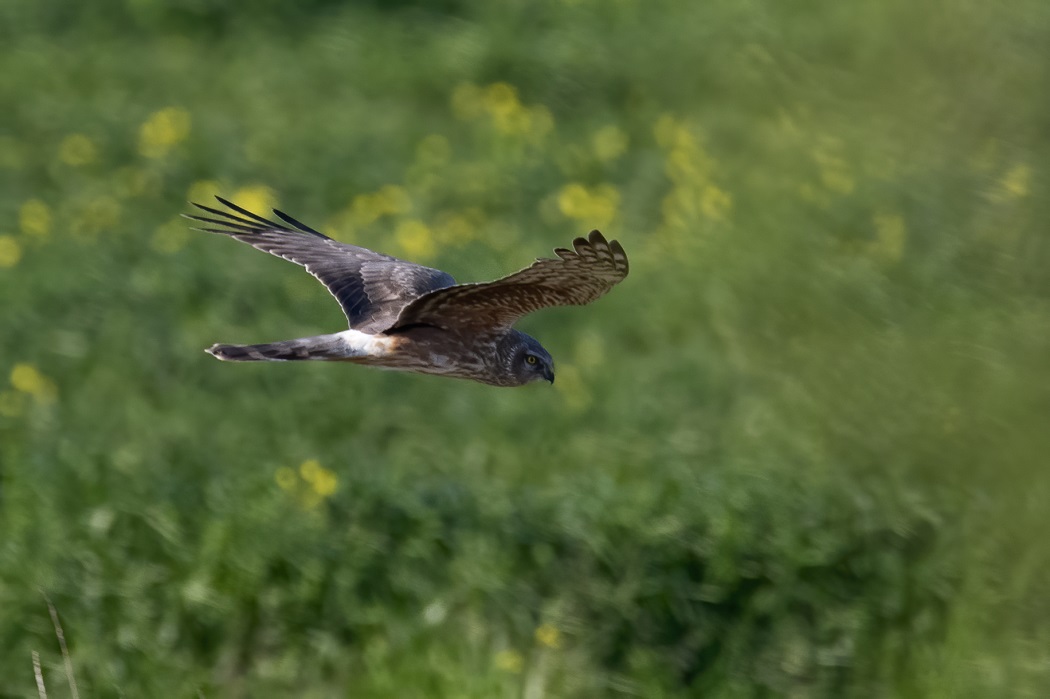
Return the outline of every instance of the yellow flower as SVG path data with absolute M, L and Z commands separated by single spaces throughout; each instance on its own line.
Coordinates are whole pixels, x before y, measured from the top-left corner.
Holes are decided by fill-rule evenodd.
M 59 158 L 69 166 L 80 166 L 89 164 L 95 160 L 97 155 L 97 149 L 95 145 L 87 136 L 78 133 L 67 136 L 59 146 Z
M 34 236 L 46 236 L 50 233 L 51 225 L 51 214 L 47 205 L 39 199 L 30 199 L 25 202 L 20 209 L 19 216 L 20 227 L 23 233 Z
M 608 125 L 598 130 L 592 138 L 592 147 L 597 158 L 603 162 L 610 162 L 617 159 L 625 153 L 629 143 L 627 135 L 615 125 Z
M 413 219 L 400 222 L 395 231 L 395 237 L 399 246 L 410 259 L 417 260 L 425 260 L 433 256 L 436 251 L 433 234 L 430 228 L 421 221 Z
M 57 390 L 53 382 L 36 369 L 31 363 L 18 363 L 13 367 L 10 376 L 11 385 L 18 391 L 30 395 L 43 402 L 49 402 L 57 396 Z
M 269 187 L 259 184 L 253 184 L 241 188 L 234 192 L 231 199 L 236 204 L 254 213 L 264 215 L 277 205 L 275 193 Z
M 155 158 L 163 157 L 176 145 L 186 139 L 190 131 L 191 123 L 190 114 L 184 109 L 177 107 L 169 107 L 160 110 L 151 115 L 141 126 L 139 132 L 139 152 L 146 157 Z
M 544 623 L 535 630 L 535 638 L 540 644 L 551 648 L 560 648 L 561 638 L 559 630 L 553 625 L 548 623 Z
M 682 149 L 689 150 L 696 148 L 696 141 L 693 135 L 687 127 L 679 122 L 671 115 L 665 114 L 660 117 L 654 126 L 654 136 L 658 145 L 666 150 Z
M 311 483 L 315 492 L 322 497 L 329 497 L 336 491 L 338 483 L 337 476 L 331 471 L 326 469 L 322 469 L 315 477 Z
M 557 197 L 558 208 L 564 216 L 581 221 L 587 225 L 597 227 L 602 227 L 607 225 L 616 217 L 620 202 L 620 194 L 616 188 L 608 184 L 602 184 L 590 190 L 579 183 L 571 183 L 562 188 Z
M 308 459 L 301 463 L 299 467 L 299 474 L 306 481 L 311 482 L 323 469 L 319 461 L 315 459 Z
M 0 236 L 0 268 L 9 268 L 15 266 L 21 258 L 22 254 L 21 246 L 13 236 L 5 235 Z
M 504 650 L 497 653 L 495 657 L 495 665 L 501 670 L 516 674 L 521 672 L 524 666 L 524 659 L 520 652 L 513 650 Z
M 484 90 L 483 98 L 485 107 L 493 116 L 508 115 L 521 110 L 522 106 L 518 98 L 516 88 L 506 82 L 499 82 L 490 85 Z

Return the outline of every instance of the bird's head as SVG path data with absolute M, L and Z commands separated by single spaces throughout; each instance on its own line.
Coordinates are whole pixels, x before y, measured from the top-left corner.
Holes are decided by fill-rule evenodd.
M 555 376 L 553 359 L 547 350 L 535 339 L 517 330 L 511 330 L 501 344 L 503 345 L 501 354 L 503 358 L 505 371 L 513 378 L 517 385 L 522 385 L 539 380 L 545 380 L 553 384 Z

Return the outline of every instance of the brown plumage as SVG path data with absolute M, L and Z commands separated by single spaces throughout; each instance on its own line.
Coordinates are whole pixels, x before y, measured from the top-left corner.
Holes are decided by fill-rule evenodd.
M 511 328 L 522 316 L 545 307 L 589 304 L 625 278 L 629 269 L 626 253 L 617 241 L 607 241 L 598 230 L 573 241 L 573 249 L 556 248 L 557 259 L 539 259 L 523 270 L 494 281 L 459 285 L 447 273 L 334 240 L 275 209 L 274 213 L 284 224 L 259 216 L 219 197 L 215 197 L 232 212 L 194 203 L 208 215 L 185 215 L 208 226 L 199 229 L 224 234 L 304 267 L 324 284 L 344 309 L 350 329 L 339 333 L 258 345 L 215 345 L 207 352 L 225 361 L 280 361 L 309 359 L 351 362 L 401 370 L 470 379 L 494 385 L 515 386 L 541 379 L 554 381 L 553 359 L 535 339 Z

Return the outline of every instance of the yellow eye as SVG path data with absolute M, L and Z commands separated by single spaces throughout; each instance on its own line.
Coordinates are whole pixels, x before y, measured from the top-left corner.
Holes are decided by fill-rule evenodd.
M 526 358 L 526 362 L 531 365 L 535 365 L 536 364 L 538 360 L 537 359 L 534 355 L 527 355 Z

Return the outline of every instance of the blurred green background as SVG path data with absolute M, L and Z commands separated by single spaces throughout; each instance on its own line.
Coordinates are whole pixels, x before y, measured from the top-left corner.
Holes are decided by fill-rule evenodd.
M 4 0 L 0 15 L 0 696 L 37 697 L 31 652 L 38 651 L 50 697 L 71 694 L 44 592 L 63 622 L 81 696 L 203 697 L 1030 697 L 1050 695 L 1050 229 L 1050 6 L 1045 2 L 608 0 L 334 2 L 101 0 L 83 3 Z M 202 354 L 211 342 L 260 342 L 340 330 L 344 318 L 323 288 L 296 267 L 220 237 L 190 231 L 178 214 L 218 193 L 259 211 L 275 205 L 332 236 L 440 267 L 469 282 L 503 275 L 596 226 L 621 241 L 632 259 L 631 277 L 591 308 L 551 310 L 522 322 L 557 358 L 558 383 L 513 390 L 329 364 L 225 365 Z

